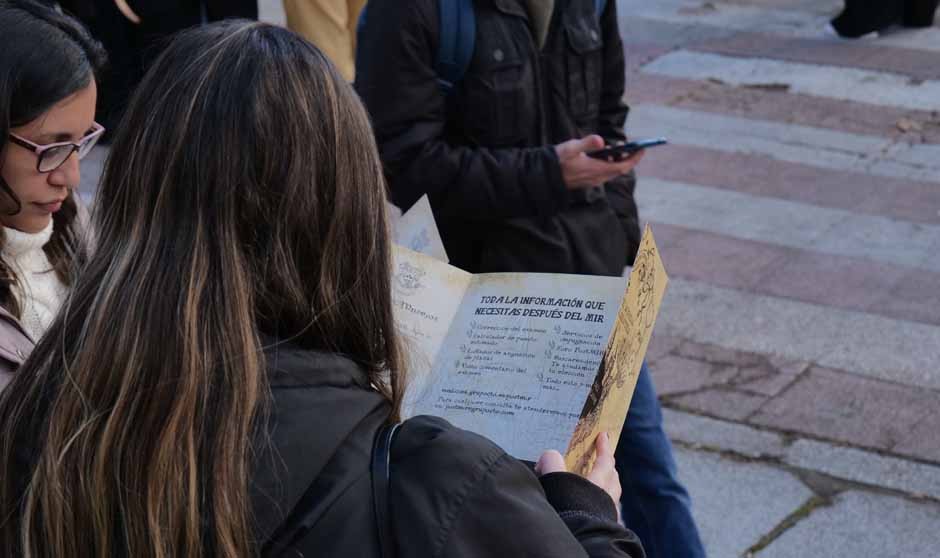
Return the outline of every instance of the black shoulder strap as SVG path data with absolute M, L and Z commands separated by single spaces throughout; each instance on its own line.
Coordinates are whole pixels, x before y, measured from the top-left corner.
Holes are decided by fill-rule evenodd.
M 373 447 L 371 466 L 373 493 L 374 511 L 382 558 L 394 558 L 396 555 L 391 521 L 389 491 L 391 474 L 390 467 L 390 454 L 392 443 L 401 423 L 383 425 L 376 435 Z
M 370 467 L 370 473 L 373 490 L 373 502 L 382 558 L 395 558 L 394 539 L 391 527 L 389 492 L 390 474 L 390 454 L 391 446 L 400 423 L 379 427 L 374 439 Z M 305 524 L 307 514 L 321 502 L 328 485 L 319 479 L 311 484 L 285 519 L 272 533 L 260 550 L 260 555 L 264 558 L 284 556 L 309 530 L 309 525 Z

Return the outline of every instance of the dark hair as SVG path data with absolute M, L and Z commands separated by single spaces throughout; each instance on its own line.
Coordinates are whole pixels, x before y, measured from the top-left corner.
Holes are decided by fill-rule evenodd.
M 87 86 L 104 63 L 104 51 L 76 20 L 40 3 L 29 0 L 0 0 L 0 125 L 0 156 L 7 147 L 10 130 L 33 121 L 57 103 Z M 77 249 L 77 235 L 73 226 L 78 209 L 71 193 L 59 211 L 53 215 L 53 236 L 44 248 L 55 271 L 65 284 L 71 284 L 71 260 Z M 13 271 L 0 259 L 0 305 L 18 316 L 21 308 L 12 293 L 12 286 L 18 279 Z M 11 199 L 20 212 L 20 202 L 9 185 L 0 176 L 0 194 Z
M 318 49 L 285 29 L 258 23 L 227 22 L 194 29 L 178 35 L 152 67 L 130 103 L 108 159 L 94 212 L 97 245 L 82 269 L 62 310 L 0 401 L 0 520 L 0 554 L 32 558 L 60 556 L 237 557 L 255 555 L 248 488 L 253 440 L 263 439 L 268 385 L 261 338 L 289 340 L 301 347 L 341 353 L 359 363 L 391 403 L 392 417 L 397 417 L 402 391 L 397 339 L 392 315 L 390 253 L 382 169 L 368 117 L 356 94 Z

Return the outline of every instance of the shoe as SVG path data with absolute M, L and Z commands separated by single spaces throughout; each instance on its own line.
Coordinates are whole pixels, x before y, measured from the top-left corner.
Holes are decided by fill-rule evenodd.
M 823 30 L 823 35 L 830 38 L 834 38 L 844 40 L 870 40 L 877 39 L 880 35 L 878 31 L 873 31 L 857 37 L 845 36 L 840 34 L 835 27 L 831 23 L 827 23 Z
M 936 0 L 906 0 L 903 11 L 903 15 L 902 22 L 905 27 L 920 28 L 925 28 L 933 26 L 936 11 L 940 5 L 940 1 Z

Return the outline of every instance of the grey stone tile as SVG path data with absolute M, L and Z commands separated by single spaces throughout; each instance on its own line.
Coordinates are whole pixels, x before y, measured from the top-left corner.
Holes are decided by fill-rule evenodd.
M 940 464 L 940 404 L 936 410 L 910 431 L 899 444 L 892 448 L 894 452 L 935 462 Z
M 780 458 L 787 452 L 783 438 L 779 435 L 743 425 L 691 414 L 666 408 L 663 409 L 664 427 L 668 435 L 672 440 L 691 445 L 732 452 L 752 458 Z
M 920 558 L 937 558 L 940 547 L 940 505 L 915 503 L 894 497 L 861 492 L 848 492 L 837 497 L 833 506 L 818 508 L 757 554 L 758 558 L 803 558 L 810 556 L 833 558 L 889 557 Z
M 692 391 L 701 389 L 705 387 L 724 384 L 733 378 L 735 374 L 735 370 L 701 361 L 671 355 L 658 360 L 655 365 L 650 368 L 653 381 L 660 396 Z
M 649 362 L 654 362 L 664 357 L 672 352 L 682 343 L 682 339 L 680 338 L 654 332 L 653 336 L 651 337 L 646 356 Z
M 693 501 L 693 514 L 699 527 L 708 556 L 712 558 L 735 558 L 740 556 L 789 515 L 812 497 L 812 492 L 791 474 L 767 465 L 738 462 L 712 454 L 682 449 L 676 451 L 680 477 L 689 491 Z
M 671 397 L 667 397 L 667 401 L 673 403 L 677 406 L 711 416 L 732 420 L 744 420 L 764 404 L 767 398 L 762 396 L 735 391 L 723 388 L 712 388 L 699 392 Z
M 787 449 L 784 461 L 793 466 L 823 473 L 839 478 L 880 487 L 893 489 L 915 496 L 927 496 L 940 500 L 940 466 L 934 466 L 882 455 L 857 449 L 837 446 L 810 440 L 799 440 Z
M 750 421 L 754 423 L 778 429 L 801 432 L 832 440 L 844 441 L 850 444 L 888 450 L 899 442 L 940 403 L 940 396 L 935 392 L 889 383 L 822 368 L 814 367 L 783 394 L 769 401 Z
M 899 383 L 940 390 L 940 376 L 937 372 L 937 364 L 940 360 L 940 327 L 886 318 L 869 314 L 747 293 L 679 279 L 672 279 L 657 324 L 657 332 L 699 342 L 768 355 L 776 355 L 795 360 L 813 361 L 821 365 Z

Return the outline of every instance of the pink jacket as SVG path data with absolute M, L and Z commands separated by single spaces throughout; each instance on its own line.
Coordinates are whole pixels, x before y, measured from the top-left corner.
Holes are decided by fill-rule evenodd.
M 26 359 L 34 347 L 35 342 L 14 316 L 5 309 L 0 306 L 0 391 L 2 391 L 11 380 L 15 371 Z

